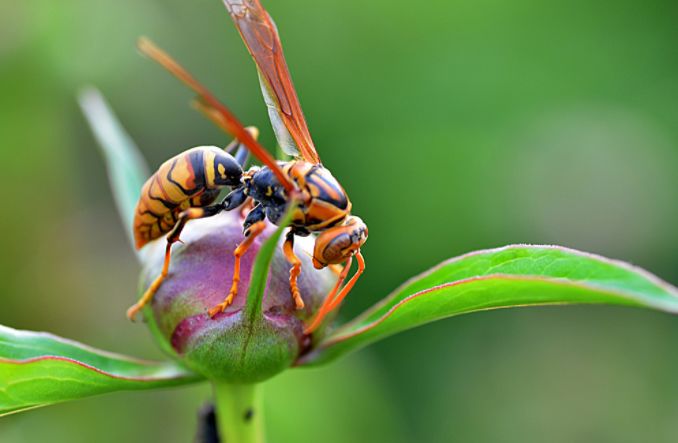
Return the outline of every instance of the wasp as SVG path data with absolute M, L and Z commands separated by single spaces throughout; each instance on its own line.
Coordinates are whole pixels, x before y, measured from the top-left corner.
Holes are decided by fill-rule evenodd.
M 208 311 L 213 318 L 223 312 L 237 295 L 240 278 L 240 260 L 258 235 L 264 231 L 266 220 L 278 226 L 289 208 L 291 217 L 283 245 L 284 254 L 291 265 L 289 276 L 290 293 L 298 310 L 305 306 L 296 282 L 301 270 L 301 263 L 294 251 L 294 237 L 316 234 L 312 265 L 317 269 L 343 264 L 337 282 L 322 304 L 317 314 L 305 328 L 305 333 L 310 334 L 321 325 L 326 315 L 338 307 L 365 270 L 365 262 L 360 250 L 368 236 L 367 226 L 360 218 L 351 214 L 352 204 L 342 186 L 322 164 L 310 135 L 284 56 L 277 28 L 259 0 L 224 0 L 227 8 L 257 67 L 262 92 L 276 139 L 285 153 L 294 159 L 287 161 L 276 161 L 257 140 L 258 131 L 254 128 L 245 128 L 226 106 L 171 57 L 144 37 L 139 42 L 140 51 L 157 62 L 197 94 L 194 106 L 223 130 L 235 137 L 235 141 L 224 150 L 214 147 L 197 147 L 184 152 L 165 162 L 144 184 L 135 214 L 134 231 L 137 249 L 164 235 L 167 241 L 163 269 L 139 300 L 127 313 L 131 320 L 144 305 L 150 302 L 169 272 L 172 244 L 178 241 L 187 222 L 242 207 L 248 200 L 253 203 L 244 221 L 244 239 L 234 250 L 234 265 L 231 289 L 222 302 Z M 247 151 L 253 154 L 263 165 L 244 169 Z M 357 261 L 357 269 L 354 275 L 346 282 L 354 256 Z M 231 190 L 222 201 L 215 203 L 224 187 Z

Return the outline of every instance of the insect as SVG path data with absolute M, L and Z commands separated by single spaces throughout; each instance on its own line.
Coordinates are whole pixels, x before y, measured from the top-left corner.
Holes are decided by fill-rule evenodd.
M 310 323 L 306 325 L 305 333 L 310 334 L 320 325 L 327 314 L 338 307 L 365 269 L 365 262 L 360 250 L 368 236 L 367 226 L 360 218 L 351 214 L 351 202 L 341 185 L 321 163 L 310 134 L 286 64 L 276 26 L 258 0 L 224 0 L 227 8 L 256 64 L 262 91 L 276 138 L 283 151 L 295 159 L 286 162 L 276 161 L 258 142 L 256 129 L 244 127 L 235 116 L 189 73 L 166 53 L 146 39 L 139 40 L 139 49 L 174 75 L 198 95 L 193 105 L 221 128 L 236 138 L 226 151 L 213 147 L 192 148 L 165 162 L 144 186 L 137 207 L 134 226 L 137 249 L 156 238 L 166 235 L 167 242 L 163 270 L 136 304 L 127 313 L 130 319 L 150 300 L 168 274 L 172 244 L 178 241 L 182 230 L 188 221 L 213 215 L 239 207 L 249 198 L 255 203 L 244 220 L 244 239 L 234 251 L 234 266 L 231 289 L 221 303 L 209 310 L 209 316 L 215 317 L 229 306 L 237 293 L 240 276 L 240 259 L 265 228 L 265 219 L 278 225 L 289 207 L 293 211 L 283 246 L 284 255 L 291 265 L 289 276 L 290 291 L 297 309 L 304 308 L 304 303 L 296 283 L 302 266 L 293 249 L 295 236 L 317 235 L 314 246 L 313 265 L 317 269 L 344 263 L 337 282 Z M 263 165 L 244 170 L 245 149 L 249 150 Z M 221 202 L 215 203 L 220 190 L 228 186 L 232 189 Z M 357 271 L 344 285 L 354 257 L 357 261 Z M 240 148 L 234 157 L 230 154 L 236 147 Z

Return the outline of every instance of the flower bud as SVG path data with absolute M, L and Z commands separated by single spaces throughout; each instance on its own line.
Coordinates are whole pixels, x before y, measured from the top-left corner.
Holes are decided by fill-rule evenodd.
M 157 291 L 149 309 L 143 310 L 147 320 L 164 348 L 183 361 L 188 367 L 210 379 L 218 379 L 234 383 L 250 383 L 265 380 L 292 365 L 302 350 L 310 345 L 310 338 L 303 335 L 303 326 L 313 315 L 336 281 L 336 275 L 328 269 L 316 270 L 312 266 L 313 237 L 295 237 L 295 251 L 302 263 L 302 271 L 297 282 L 306 307 L 297 311 L 289 289 L 289 264 L 279 247 L 274 254 L 262 303 L 263 318 L 252 322 L 247 317 L 245 307 L 253 264 L 261 245 L 277 228 L 271 225 L 257 238 L 241 260 L 240 281 L 237 295 L 230 306 L 222 313 L 210 318 L 207 311 L 223 301 L 228 294 L 232 281 L 234 260 L 233 251 L 243 239 L 242 218 L 237 210 L 208 218 L 189 222 L 180 236 L 184 244 L 178 243 L 172 249 L 171 262 L 168 275 Z M 144 291 L 161 272 L 164 257 L 165 239 L 159 239 L 148 245 L 143 252 L 147 258 L 141 285 Z

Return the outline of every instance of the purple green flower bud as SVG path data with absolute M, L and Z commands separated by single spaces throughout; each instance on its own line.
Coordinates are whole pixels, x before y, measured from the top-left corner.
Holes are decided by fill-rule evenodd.
M 253 262 L 262 244 L 276 229 L 271 225 L 256 240 L 241 260 L 241 279 L 238 292 L 231 305 L 222 313 L 210 318 L 207 311 L 224 300 L 231 286 L 234 261 L 233 250 L 243 240 L 242 221 L 238 210 L 205 219 L 191 221 L 184 230 L 181 237 L 183 243 L 173 247 L 169 274 L 156 293 L 150 307 L 144 310 L 147 321 L 164 348 L 185 363 L 188 367 L 210 379 L 218 379 L 234 383 L 250 383 L 264 380 L 291 366 L 302 351 L 310 347 L 310 338 L 303 334 L 304 323 L 312 317 L 336 281 L 336 276 L 330 269 L 316 270 L 312 264 L 313 238 L 295 237 L 295 252 L 302 262 L 302 271 L 297 282 L 306 307 L 297 311 L 289 289 L 289 264 L 283 254 L 281 248 L 277 248 L 272 260 L 262 303 L 263 318 L 251 323 L 244 313 Z M 141 286 L 144 290 L 161 271 L 164 256 L 165 240 L 161 239 L 148 245 L 144 251 L 147 264 L 142 272 Z

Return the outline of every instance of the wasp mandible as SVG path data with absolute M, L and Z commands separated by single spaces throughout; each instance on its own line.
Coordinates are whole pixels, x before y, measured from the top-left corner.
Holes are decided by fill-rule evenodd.
M 351 202 L 341 185 L 321 163 L 310 134 L 286 64 L 276 26 L 258 0 L 223 0 L 256 64 L 262 92 L 276 138 L 283 151 L 295 159 L 287 162 L 277 161 L 257 142 L 257 129 L 244 127 L 235 116 L 189 73 L 166 53 L 146 39 L 140 39 L 139 49 L 174 75 L 198 95 L 193 105 L 218 126 L 236 138 L 228 150 L 212 147 L 197 147 L 184 152 L 164 163 L 144 185 L 135 215 L 134 230 L 137 249 L 149 241 L 167 234 L 167 243 L 163 270 L 137 303 L 127 311 L 131 319 L 153 297 L 169 270 L 172 243 L 178 241 L 182 230 L 188 221 L 239 208 L 249 198 L 255 203 L 244 220 L 244 239 L 234 251 L 235 260 L 231 287 L 223 302 L 208 311 L 211 318 L 224 311 L 230 304 L 237 293 L 240 276 L 240 259 L 264 228 L 266 219 L 275 224 L 279 224 L 288 207 L 292 205 L 292 217 L 283 245 L 284 254 L 291 265 L 289 277 L 290 292 L 298 310 L 304 306 L 297 284 L 302 265 L 293 250 L 295 236 L 316 235 L 312 264 L 318 269 L 344 263 L 336 285 L 327 296 L 315 317 L 305 328 L 305 333 L 311 333 L 320 325 L 327 314 L 338 307 L 365 269 L 365 262 L 360 251 L 368 236 L 367 225 L 358 217 L 351 215 Z M 246 147 L 263 165 L 243 170 Z M 357 271 L 343 287 L 354 256 L 357 260 Z M 230 187 L 231 191 L 221 202 L 214 204 L 223 187 Z M 229 152 L 241 147 L 233 157 Z

